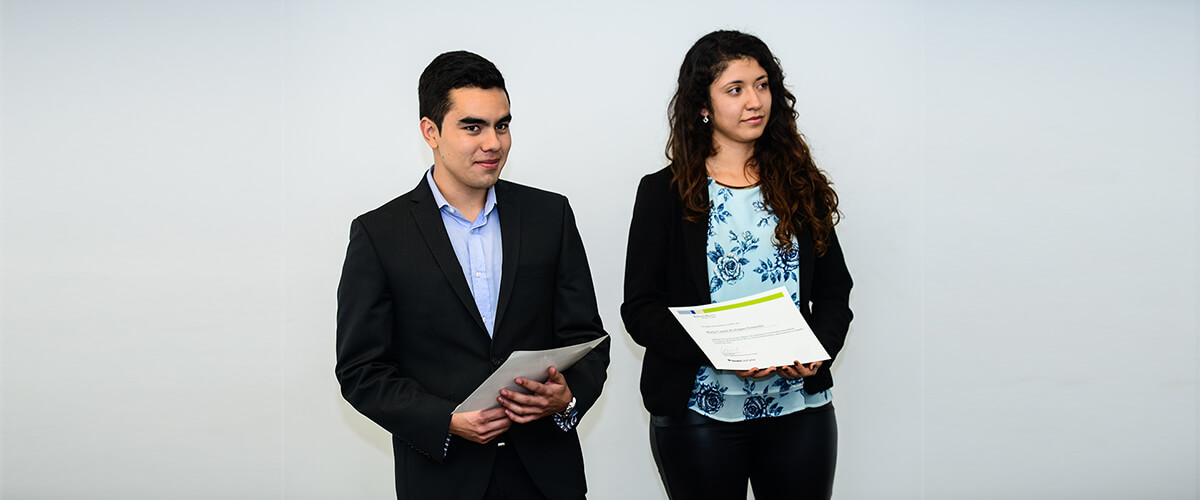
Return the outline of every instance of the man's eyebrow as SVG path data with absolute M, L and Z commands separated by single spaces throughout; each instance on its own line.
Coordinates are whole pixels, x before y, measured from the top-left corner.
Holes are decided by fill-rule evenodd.
M 488 125 L 489 123 L 486 119 L 471 116 L 467 116 L 459 120 L 458 123 L 461 125 Z M 508 122 L 512 120 L 511 113 L 498 120 L 497 123 L 504 123 Z

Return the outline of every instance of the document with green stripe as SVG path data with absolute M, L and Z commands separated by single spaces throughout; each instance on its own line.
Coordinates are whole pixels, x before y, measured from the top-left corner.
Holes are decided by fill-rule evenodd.
M 783 286 L 769 291 L 724 302 L 688 307 L 668 307 L 671 313 L 708 357 L 714 368 L 726 370 L 742 370 L 790 365 L 797 361 L 802 364 L 826 360 L 830 358 Z

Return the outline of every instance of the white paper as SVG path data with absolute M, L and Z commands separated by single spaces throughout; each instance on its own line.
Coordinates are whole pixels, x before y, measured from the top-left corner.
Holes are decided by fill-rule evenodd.
M 734 370 L 790 365 L 797 360 L 802 364 L 830 359 L 784 287 L 779 287 L 769 291 L 729 301 L 692 307 L 672 307 L 668 308 L 717 369 Z
M 454 414 L 464 413 L 498 407 L 497 397 L 502 388 L 525 394 L 530 392 L 515 383 L 515 379 L 519 377 L 544 383 L 548 378 L 547 369 L 554 365 L 559 372 L 565 371 L 609 336 L 605 336 L 585 343 L 538 351 L 514 351 L 502 365 L 494 372 L 454 410 Z

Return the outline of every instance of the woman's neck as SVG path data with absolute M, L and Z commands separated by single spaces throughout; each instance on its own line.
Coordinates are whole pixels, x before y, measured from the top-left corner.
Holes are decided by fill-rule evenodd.
M 739 187 L 752 185 L 759 182 L 757 168 L 747 166 L 753 157 L 754 150 L 752 144 L 732 143 L 717 143 L 717 153 L 706 160 L 706 167 L 708 175 L 722 185 Z

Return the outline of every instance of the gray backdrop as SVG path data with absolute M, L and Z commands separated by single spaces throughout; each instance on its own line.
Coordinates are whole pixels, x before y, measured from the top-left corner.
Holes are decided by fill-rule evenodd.
M 2 229 L 3 498 L 312 499 L 393 497 L 389 436 L 342 402 L 333 376 L 335 291 L 351 218 L 414 187 L 432 157 L 419 135 L 415 81 L 438 52 L 467 48 L 493 60 L 509 80 L 515 144 L 504 177 L 569 195 L 590 256 L 602 316 L 615 340 L 606 394 L 580 426 L 593 499 L 665 499 L 655 472 L 636 384 L 643 350 L 624 334 L 618 312 L 628 219 L 638 178 L 665 165 L 666 108 L 681 57 L 695 39 L 714 28 L 737 28 L 757 34 L 775 50 L 799 99 L 800 126 L 841 197 L 846 218 L 838 228 L 857 287 L 851 301 L 857 317 L 834 373 L 841 436 L 836 498 L 1197 498 L 1198 372 L 1198 7 L 1195 1 L 1080 1 L 606 2 L 571 3 L 326 1 L 6 1 L 2 5 Z

